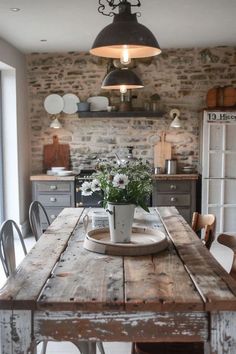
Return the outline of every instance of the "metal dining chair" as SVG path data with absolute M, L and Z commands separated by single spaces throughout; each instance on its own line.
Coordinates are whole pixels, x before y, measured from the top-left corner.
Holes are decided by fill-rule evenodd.
M 27 253 L 27 252 L 22 234 L 18 226 L 14 220 L 7 220 L 1 225 L 0 232 L 0 257 L 2 264 L 6 277 L 8 277 L 13 273 L 16 268 L 15 243 L 14 245 L 14 234 L 18 236 L 24 255 L 28 254 Z
M 42 217 L 44 217 L 49 227 L 50 221 L 46 211 L 43 205 L 38 201 L 34 201 L 30 204 L 29 211 L 29 220 L 31 228 L 31 229 L 36 240 L 37 242 L 43 233 L 43 230 L 41 226 L 42 224 Z M 82 342 L 72 342 L 79 350 L 82 354 L 89 354 L 89 349 L 92 344 L 86 341 Z M 105 354 L 104 348 L 102 342 L 95 342 L 98 347 L 101 354 Z M 42 350 L 41 354 L 45 354 L 46 351 L 47 341 L 43 342 L 43 347 L 45 344 L 45 352 Z
M 215 233 L 216 219 L 215 215 L 211 214 L 199 214 L 198 212 L 194 212 L 193 214 L 192 221 L 192 229 L 197 233 L 198 233 L 202 230 L 203 230 L 202 241 L 209 250 L 215 237 Z
M 15 246 L 14 237 L 18 236 L 24 255 L 28 254 L 26 248 L 22 234 L 17 224 L 14 220 L 8 220 L 4 221 L 1 226 L 0 231 L 0 258 L 6 277 L 10 277 L 16 268 L 16 259 Z M 47 341 L 43 341 L 42 344 L 41 354 L 46 354 Z
M 47 226 L 49 226 L 50 225 L 50 221 L 46 211 L 43 205 L 38 201 L 34 201 L 30 204 L 29 211 L 29 220 L 32 232 L 37 242 L 44 230 L 42 228 L 42 218 L 44 218 L 46 222 Z

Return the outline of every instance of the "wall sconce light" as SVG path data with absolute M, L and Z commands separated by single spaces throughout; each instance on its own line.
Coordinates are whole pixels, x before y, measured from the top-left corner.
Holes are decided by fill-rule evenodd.
M 54 118 L 51 123 L 50 125 L 50 129 L 51 128 L 57 129 L 62 128 L 62 125 L 58 119 L 59 118 Z
M 142 82 L 138 76 L 131 70 L 125 67 L 113 70 L 108 73 L 103 80 L 101 88 L 104 89 L 116 90 L 120 90 L 120 92 L 124 94 L 125 93 L 130 89 L 135 89 L 142 88 L 144 87 Z
M 126 0 L 118 0 L 115 5 L 114 0 L 106 0 L 107 3 L 114 11 L 117 7 L 119 11 L 118 13 L 111 11 L 108 13 L 104 13 L 105 5 L 102 5 L 99 0 L 98 12 L 108 16 L 114 16 L 113 23 L 105 27 L 97 36 L 90 51 L 91 54 L 102 57 L 113 58 L 117 58 L 121 60 L 122 64 L 126 65 L 130 63 L 131 58 L 138 58 L 151 57 L 160 54 L 161 50 L 155 37 L 149 29 L 137 21 L 137 13 L 131 13 L 131 7 L 140 7 L 141 5 L 140 0 L 137 0 L 137 4 L 134 5 Z
M 171 128 L 181 128 L 182 125 L 180 119 L 179 120 L 180 112 L 178 109 L 172 109 L 170 112 L 170 117 L 173 119 L 170 125 Z

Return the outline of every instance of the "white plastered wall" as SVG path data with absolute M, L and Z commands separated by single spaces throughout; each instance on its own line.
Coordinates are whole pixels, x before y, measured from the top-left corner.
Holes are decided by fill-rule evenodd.
M 2 73 L 2 108 L 3 130 L 3 155 L 4 185 L 5 219 L 12 218 L 21 226 L 23 233 L 27 233 L 28 223 L 28 208 L 30 201 L 31 191 L 29 178 L 30 172 L 30 157 L 29 134 L 27 85 L 26 70 L 26 56 L 8 43 L 0 39 L 0 69 Z

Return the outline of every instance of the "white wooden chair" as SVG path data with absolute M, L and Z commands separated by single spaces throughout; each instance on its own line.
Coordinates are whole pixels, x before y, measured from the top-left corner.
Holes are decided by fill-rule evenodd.
M 236 281 L 236 236 L 225 234 L 220 234 L 217 239 L 218 242 L 223 245 L 229 248 L 233 251 L 233 260 L 231 268 L 229 273 Z
M 215 233 L 216 219 L 215 215 L 211 214 L 199 214 L 198 212 L 194 212 L 192 218 L 192 229 L 197 233 L 203 230 L 203 234 L 202 241 L 209 250 L 215 237 Z
M 37 242 L 43 232 L 43 230 L 41 226 L 42 224 L 42 217 L 44 217 L 48 226 L 50 225 L 50 221 L 46 211 L 43 205 L 38 201 L 34 201 L 30 204 L 29 211 L 29 220 L 31 228 L 31 229 L 36 240 Z

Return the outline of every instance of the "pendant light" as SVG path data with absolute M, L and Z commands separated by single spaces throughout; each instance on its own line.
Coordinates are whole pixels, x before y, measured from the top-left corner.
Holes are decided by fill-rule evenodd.
M 143 88 L 143 84 L 142 82 L 136 74 L 131 70 L 126 67 L 122 68 L 120 68 L 110 71 L 105 77 L 102 83 L 101 89 L 105 89 L 116 90 L 120 90 L 120 92 L 124 94 L 125 93 L 130 89 L 134 89 Z
M 91 54 L 102 57 L 113 58 L 119 58 L 123 64 L 127 65 L 130 62 L 131 58 L 141 58 L 154 56 L 160 54 L 161 50 L 156 39 L 150 30 L 146 27 L 138 22 L 136 13 L 131 13 L 131 6 L 140 6 L 140 0 L 137 5 L 131 5 L 131 3 L 126 0 L 120 0 L 118 4 L 114 5 L 114 1 L 105 0 L 112 9 L 119 8 L 119 13 L 110 12 L 108 16 L 114 15 L 113 23 L 105 27 L 97 36 L 90 51 Z M 106 5 L 101 5 L 98 9 L 99 12 L 106 15 L 103 11 Z
M 55 120 L 54 118 L 50 125 L 50 128 L 58 129 L 62 128 L 62 125 L 58 119 L 59 118 L 55 118 Z

